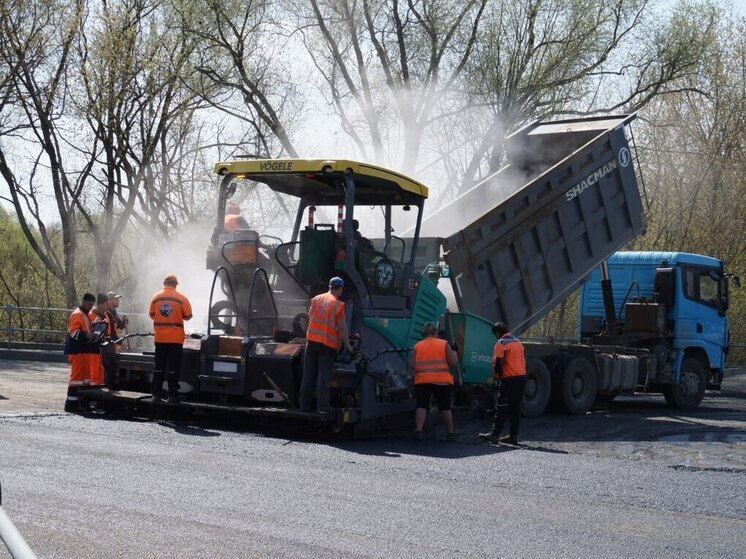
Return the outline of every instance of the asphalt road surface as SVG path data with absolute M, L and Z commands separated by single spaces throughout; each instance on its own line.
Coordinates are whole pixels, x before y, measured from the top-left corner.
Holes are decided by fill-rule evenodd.
M 359 440 L 288 438 L 276 433 L 237 430 L 224 423 L 127 420 L 61 414 L 66 384 L 66 367 L 41 363 L 0 361 L 0 474 L 3 507 L 39 557 L 84 558 L 404 557 L 409 559 L 423 557 L 746 557 L 746 372 L 728 375 L 721 393 L 709 393 L 699 410 L 683 413 L 666 409 L 660 396 L 620 398 L 581 417 L 546 415 L 523 422 L 521 448 L 481 444 L 475 433 L 489 428 L 489 421 L 458 417 L 459 442 L 445 443 L 441 425 L 420 443 L 402 435 Z

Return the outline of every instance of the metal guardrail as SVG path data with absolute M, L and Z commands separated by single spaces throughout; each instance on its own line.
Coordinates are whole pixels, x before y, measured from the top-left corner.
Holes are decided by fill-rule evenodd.
M 5 324 L 5 337 L 4 342 L 9 350 L 13 349 L 13 342 L 64 343 L 68 319 L 74 309 L 35 307 L 28 307 L 9 305 L 0 306 L 0 324 Z M 120 316 L 128 315 L 131 322 L 139 322 L 133 326 L 139 327 L 142 321 L 143 331 L 150 328 L 150 320 L 147 314 L 141 313 L 119 312 Z
M 16 559 L 37 559 L 37 557 L 11 520 L 2 508 L 2 489 L 0 485 L 0 537 L 13 558 Z
M 53 327 L 58 320 L 61 325 L 65 323 L 65 316 L 69 315 L 72 311 L 71 309 L 47 308 L 33 307 L 18 307 L 11 305 L 5 305 L 2 309 L 7 316 L 5 331 L 7 339 L 8 349 L 10 349 L 15 334 L 20 333 L 21 341 L 27 341 L 26 336 L 27 333 L 41 334 L 47 342 L 51 336 L 64 342 L 65 330 Z M 50 327 L 44 328 L 35 327 L 31 328 L 27 327 L 27 323 L 24 316 L 24 312 L 41 313 L 48 314 L 41 323 L 47 322 Z M 62 319 L 57 319 L 56 315 L 62 316 Z

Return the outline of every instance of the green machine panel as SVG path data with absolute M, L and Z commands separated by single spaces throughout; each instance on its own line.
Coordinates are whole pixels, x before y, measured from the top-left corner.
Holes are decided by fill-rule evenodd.
M 468 313 L 449 313 L 446 318 L 446 337 L 450 344 L 456 343 L 458 347 L 459 361 L 459 373 L 463 384 L 493 384 L 492 371 L 492 354 L 496 339 L 491 331 L 492 323 L 481 317 Z

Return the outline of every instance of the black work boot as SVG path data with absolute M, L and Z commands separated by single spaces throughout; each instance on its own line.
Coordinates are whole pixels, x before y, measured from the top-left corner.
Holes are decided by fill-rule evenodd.
M 167 375 L 168 385 L 168 403 L 178 403 L 178 390 L 179 386 L 178 375 L 176 372 L 169 371 Z
M 494 444 L 499 444 L 500 442 L 499 431 L 497 434 L 493 431 L 485 433 L 480 433 L 478 436 L 482 439 L 486 440 Z
M 163 392 L 162 386 L 164 379 L 164 371 L 160 371 L 156 370 L 153 374 L 151 389 L 151 393 L 154 401 L 158 402 L 162 400 Z

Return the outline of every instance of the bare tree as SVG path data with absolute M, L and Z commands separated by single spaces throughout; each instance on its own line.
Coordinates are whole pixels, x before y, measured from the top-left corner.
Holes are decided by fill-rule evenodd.
M 293 130 L 289 124 L 300 109 L 300 100 L 295 82 L 289 77 L 286 38 L 281 34 L 282 28 L 275 21 L 276 3 L 270 0 L 228 1 L 206 0 L 174 0 L 173 5 L 180 19 L 174 24 L 179 31 L 195 38 L 201 45 L 200 57 L 196 69 L 201 79 L 192 85 L 208 104 L 244 127 L 232 146 L 243 154 L 250 145 L 250 155 L 264 157 L 287 155 L 297 158 L 298 154 L 292 136 Z
M 692 87 L 688 80 L 697 73 L 713 41 L 717 10 L 701 2 L 682 3 L 661 13 L 662 3 L 651 0 L 584 0 L 576 3 L 553 0 L 462 0 L 457 2 L 349 0 L 314 0 L 292 4 L 300 17 L 298 26 L 323 80 L 322 91 L 339 117 L 342 128 L 356 143 L 362 156 L 422 175 L 435 165 L 447 173 L 451 196 L 502 165 L 504 135 L 533 119 L 566 114 L 586 114 L 639 109 L 656 96 Z
M 193 177 L 183 183 L 174 180 L 184 168 L 182 158 L 186 158 L 198 103 L 197 97 L 184 83 L 190 79 L 192 58 L 198 46 L 191 36 L 168 33 L 169 14 L 162 3 L 148 0 L 132 0 L 123 4 L 103 5 L 100 12 L 92 14 L 78 46 L 82 84 L 76 99 L 78 111 L 90 128 L 90 141 L 78 147 L 79 151 L 91 164 L 90 180 L 97 185 L 95 193 L 78 203 L 78 210 L 94 240 L 98 282 L 100 290 L 109 285 L 112 257 L 127 227 L 133 225 L 166 237 L 191 214 L 192 208 L 188 195 Z M 199 161 L 192 150 L 191 159 Z
M 480 23 L 488 0 L 460 0 L 452 2 L 420 1 L 345 0 L 341 1 L 311 0 L 310 5 L 300 3 L 296 10 L 300 15 L 299 29 L 303 32 L 306 45 L 323 80 L 322 91 L 338 115 L 343 129 L 355 142 L 363 156 L 380 163 L 388 163 L 409 172 L 416 169 L 426 131 L 446 101 L 456 93 L 467 63 L 474 50 Z
M 0 171 L 8 189 L 8 195 L 2 197 L 13 205 L 21 227 L 30 245 L 46 267 L 65 287 L 65 302 L 71 306 L 76 303 L 75 258 L 77 242 L 77 222 L 76 209 L 85 182 L 69 170 L 65 150 L 64 132 L 69 105 L 67 79 L 71 71 L 74 46 L 80 32 L 83 10 L 83 2 L 74 2 L 11 0 L 0 5 L 0 58 L 3 68 L 0 113 Z M 45 194 L 47 186 L 51 187 L 53 203 L 47 204 Z
M 682 3 L 653 20 L 654 10 L 662 7 L 651 0 L 604 2 L 593 0 L 569 3 L 556 1 L 523 0 L 519 2 L 496 2 L 490 6 L 475 55 L 470 61 L 469 76 L 471 102 L 482 122 L 482 133 L 472 141 L 473 151 L 464 170 L 462 189 L 474 183 L 480 172 L 492 173 L 502 165 L 504 136 L 531 120 L 569 114 L 592 114 L 639 110 L 657 96 L 696 89 L 693 79 L 699 72 L 714 44 L 717 13 L 714 7 L 701 3 Z

